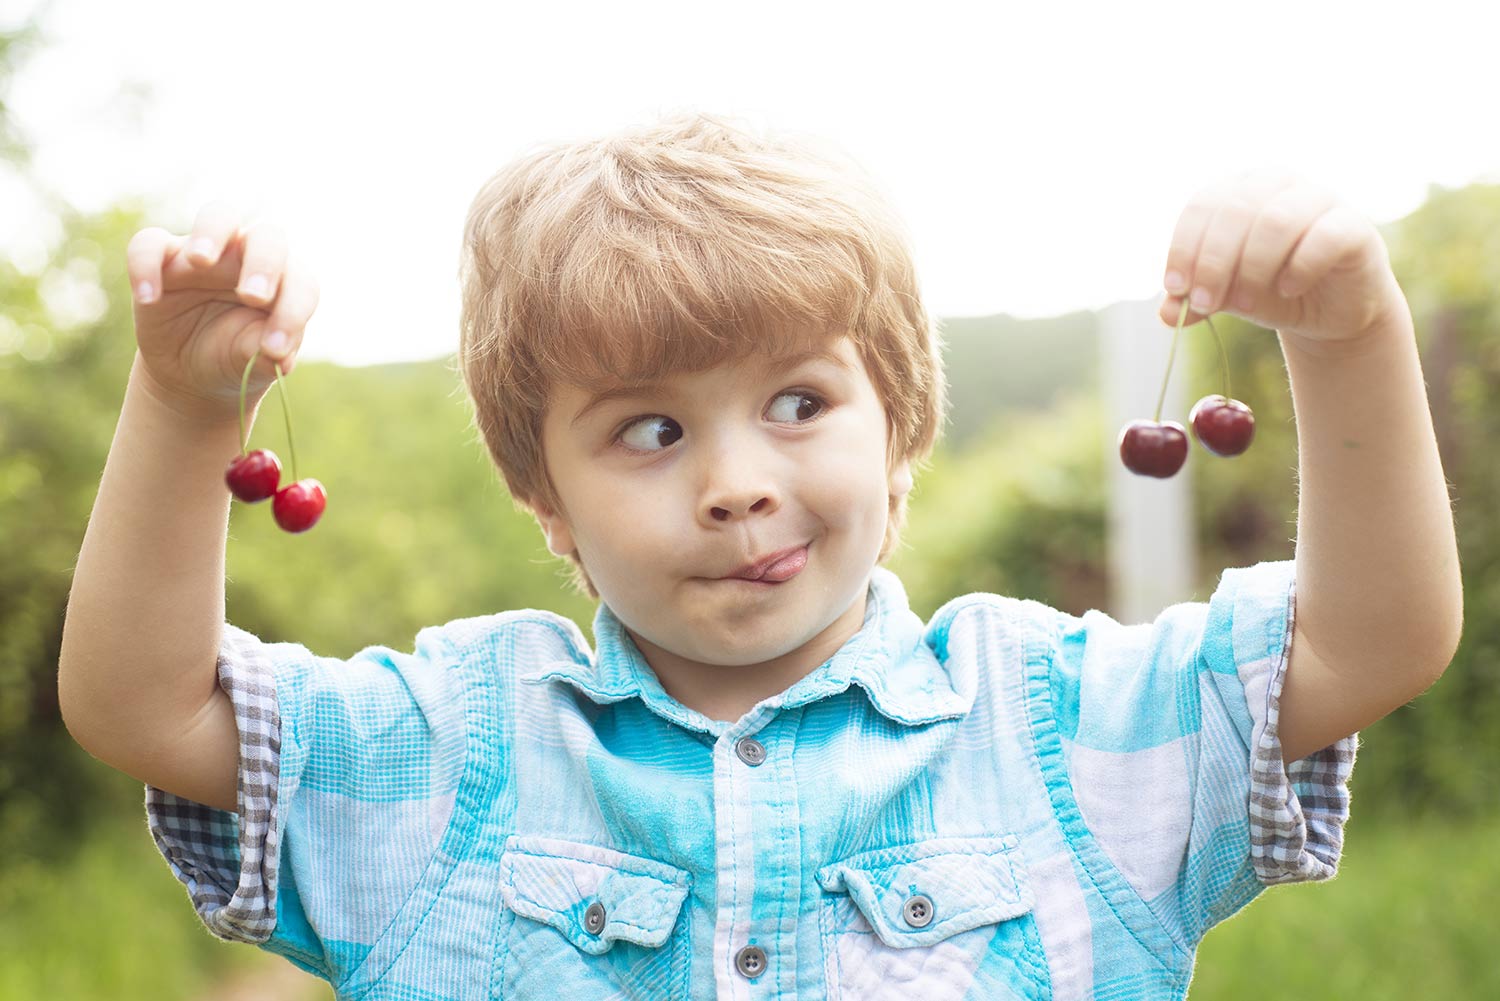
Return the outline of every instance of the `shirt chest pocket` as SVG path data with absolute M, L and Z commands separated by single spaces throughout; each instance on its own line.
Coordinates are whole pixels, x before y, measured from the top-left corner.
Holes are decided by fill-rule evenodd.
M 501 894 L 504 904 L 492 996 L 509 999 L 563 999 L 597 997 L 655 999 L 686 999 L 690 954 L 689 912 L 684 904 L 690 889 L 689 873 L 657 861 L 597 846 L 546 838 L 515 836 L 507 841 L 501 860 Z
M 828 997 L 874 1001 L 920 997 L 927 1001 L 981 997 L 989 999 L 1043 999 L 1051 997 L 1050 976 L 1034 918 L 1034 897 L 1016 837 L 949 838 L 865 852 L 821 868 L 816 876 L 825 894 L 820 915 Z

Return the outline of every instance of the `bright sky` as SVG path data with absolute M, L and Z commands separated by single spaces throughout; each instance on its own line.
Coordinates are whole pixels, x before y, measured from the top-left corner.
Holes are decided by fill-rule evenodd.
M 227 196 L 281 225 L 323 289 L 301 356 L 353 365 L 441 356 L 457 348 L 457 251 L 464 213 L 479 184 L 535 142 L 591 136 L 689 106 L 825 136 L 872 172 L 912 231 L 919 272 L 932 314 L 1045 316 L 1155 295 L 1178 211 L 1198 187 L 1252 165 L 1282 164 L 1330 186 L 1379 222 L 1401 216 L 1422 202 L 1428 185 L 1500 180 L 1493 41 L 1500 36 L 1500 5 L 1454 0 L 1395 5 L 1309 0 L 977 4 L 970 0 L 927 0 L 923 3 L 661 0 L 478 4 L 463 0 L 392 4 L 283 0 L 228 5 L 193 0 L 57 0 L 46 20 L 55 41 L 15 83 L 12 110 L 38 146 L 37 173 L 55 190 L 85 209 L 138 193 L 161 207 L 154 223 L 185 232 L 203 201 Z M 0 243 L 24 259 L 50 237 L 14 187 L 0 180 Z M 0 25 L 16 26 L 38 8 L 35 0 L 0 0 Z

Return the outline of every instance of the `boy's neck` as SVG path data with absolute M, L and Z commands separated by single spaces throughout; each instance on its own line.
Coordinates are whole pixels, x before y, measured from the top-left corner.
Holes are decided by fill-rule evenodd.
M 641 651 L 666 693 L 685 706 L 714 720 L 734 723 L 764 699 L 785 691 L 828 661 L 863 625 L 868 593 L 866 587 L 852 606 L 820 633 L 798 648 L 774 659 L 756 664 L 730 666 L 702 663 L 682 657 L 652 643 L 627 628 L 626 632 Z

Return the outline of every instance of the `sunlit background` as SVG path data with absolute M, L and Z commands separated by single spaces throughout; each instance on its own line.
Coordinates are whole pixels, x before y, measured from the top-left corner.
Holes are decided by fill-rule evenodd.
M 471 196 L 490 173 L 536 144 L 590 137 L 690 107 L 818 137 L 863 165 L 908 225 L 929 310 L 942 323 L 953 419 L 914 493 L 902 550 L 890 562 L 922 616 L 967 590 L 1031 598 L 1074 613 L 1123 607 L 1110 557 L 1120 535 L 1121 468 L 1112 450 L 1121 412 L 1144 417 L 1156 400 L 1165 341 L 1142 332 L 1180 208 L 1198 188 L 1253 166 L 1282 165 L 1329 186 L 1379 223 L 1413 313 L 1438 441 L 1455 506 L 1467 593 L 1464 646 L 1434 690 L 1364 731 L 1342 873 L 1327 885 L 1274 889 L 1202 943 L 1191 1001 L 1250 998 L 1272 987 L 1335 1001 L 1500 997 L 1500 911 L 1500 534 L 1493 517 L 1500 498 L 1500 136 L 1494 63 L 1500 6 L 1444 0 L 1390 8 L 1354 2 L 924 3 L 522 3 L 141 2 L 0 0 L 0 623 L 0 1001 L 327 999 L 330 991 L 278 958 L 208 937 L 146 835 L 139 783 L 87 756 L 65 732 L 56 703 L 56 662 L 72 573 L 110 446 L 135 346 L 123 248 L 141 225 L 186 232 L 204 201 L 226 198 L 282 226 L 323 290 L 288 392 L 296 399 L 298 457 L 329 488 L 329 512 L 311 533 L 279 533 L 264 506 L 233 505 L 226 555 L 226 618 L 259 636 L 343 658 L 376 643 L 408 651 L 419 627 L 511 608 L 550 608 L 589 627 L 595 606 L 567 589 L 531 518 L 515 510 L 472 428 L 455 372 L 458 234 Z M 1146 602 L 1207 599 L 1223 568 L 1294 556 L 1297 454 L 1287 377 L 1274 336 L 1228 316 L 1222 325 L 1237 396 L 1257 413 L 1255 445 L 1233 461 L 1192 453 L 1183 473 L 1166 484 L 1127 478 L 1152 557 L 1136 567 L 1164 589 Z M 1188 335 L 1167 401 L 1176 418 L 1221 377 L 1213 341 Z M 270 399 L 250 445 L 283 447 L 281 416 Z
M 302 356 L 353 364 L 437 357 L 457 347 L 456 253 L 465 209 L 482 180 L 530 145 L 610 131 L 686 105 L 823 136 L 861 163 L 886 190 L 912 231 L 923 285 L 937 316 L 1052 316 L 1157 291 L 1168 240 L 1182 203 L 1199 186 L 1252 165 L 1280 163 L 1331 185 L 1378 221 L 1413 210 L 1431 184 L 1459 185 L 1500 172 L 1493 40 L 1500 35 L 1500 6 L 1453 0 L 1410 5 L 1328 2 L 964 3 L 756 2 L 364 3 L 269 0 L 248 4 L 57 0 L 43 18 L 53 42 L 13 83 L 10 110 L 35 141 L 36 175 L 78 206 L 97 208 L 128 194 L 150 199 L 152 222 L 183 232 L 204 200 L 227 197 L 283 225 L 324 289 Z M 3 238 L 27 262 L 55 232 L 6 181 Z M 5 23 L 24 22 L 37 3 L 0 2 Z

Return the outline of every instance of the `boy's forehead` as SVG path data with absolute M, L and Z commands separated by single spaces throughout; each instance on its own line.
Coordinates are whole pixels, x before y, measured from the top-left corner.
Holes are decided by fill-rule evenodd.
M 770 378 L 810 361 L 825 360 L 853 374 L 860 370 L 861 362 L 850 337 L 846 334 L 806 339 L 789 350 L 754 352 L 724 359 L 720 364 L 734 366 L 757 376 Z M 650 378 L 638 381 L 606 377 L 584 383 L 564 383 L 557 387 L 554 396 L 566 396 L 572 413 L 564 414 L 575 424 L 581 422 L 593 409 L 610 400 L 637 395 L 666 393 L 686 377 L 697 371 L 684 368 L 669 368 Z

